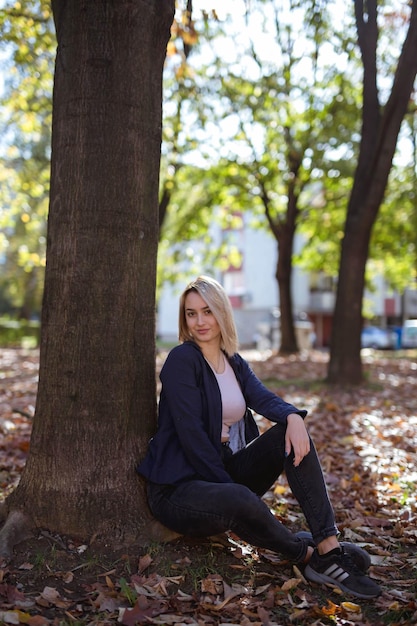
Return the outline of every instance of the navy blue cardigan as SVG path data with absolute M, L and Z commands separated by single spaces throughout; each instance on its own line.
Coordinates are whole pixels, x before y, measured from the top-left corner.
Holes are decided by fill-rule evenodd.
M 160 484 L 178 484 L 189 479 L 198 479 L 213 482 L 234 482 L 223 466 L 221 458 L 222 407 L 220 390 L 213 371 L 206 361 L 199 347 L 193 341 L 187 341 L 171 350 L 162 368 L 160 375 L 162 386 L 159 405 L 158 430 L 150 442 L 148 452 L 144 459 L 137 467 L 137 471 L 149 481 Z M 307 411 L 299 410 L 267 389 L 255 375 L 247 363 L 238 353 L 228 359 L 242 391 L 247 407 L 274 422 L 285 421 L 289 413 L 296 413 L 305 418 Z M 245 438 L 247 443 L 260 434 L 251 411 L 247 411 L 245 417 Z

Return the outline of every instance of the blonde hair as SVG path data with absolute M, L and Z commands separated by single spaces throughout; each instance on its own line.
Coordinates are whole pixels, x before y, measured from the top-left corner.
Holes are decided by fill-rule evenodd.
M 179 341 L 183 342 L 191 339 L 187 326 L 185 312 L 185 300 L 187 295 L 193 291 L 199 294 L 207 304 L 211 310 L 219 325 L 221 332 L 221 347 L 229 357 L 238 351 L 238 338 L 231 305 L 229 298 L 224 289 L 217 281 L 210 277 L 206 276 L 200 276 L 193 281 L 189 283 L 180 298 L 179 307 Z

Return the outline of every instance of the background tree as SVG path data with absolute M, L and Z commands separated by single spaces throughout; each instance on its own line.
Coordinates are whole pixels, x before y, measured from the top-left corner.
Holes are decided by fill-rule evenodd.
M 362 323 L 362 304 L 365 280 L 365 271 L 372 229 L 384 196 L 401 125 L 409 105 L 417 70 L 417 0 L 411 0 L 407 32 L 399 58 L 391 90 L 385 106 L 381 105 L 377 79 L 378 13 L 376 0 L 371 0 L 365 3 L 361 0 L 354 1 L 359 46 L 363 67 L 363 96 L 361 140 L 356 172 L 349 201 L 342 245 L 337 293 L 331 341 L 331 352 L 328 373 L 328 382 L 356 384 L 362 380 L 362 366 L 360 354 L 360 338 Z
M 2 97 L 0 122 L 3 142 L 0 152 L 0 199 L 1 203 L 0 220 L 3 235 L 0 247 L 5 259 L 0 278 L 0 287 L 19 317 L 28 318 L 40 314 L 45 258 L 46 236 L 46 222 L 49 188 L 51 105 L 53 54 L 56 45 L 49 2 L 27 0 L 23 3 L 4 3 L 0 11 L 0 29 L 3 46 L 3 67 L 5 79 L 4 93 Z
M 235 219 L 220 205 L 212 163 L 217 159 L 211 151 L 213 147 L 210 134 L 215 123 L 219 97 L 205 88 L 209 79 L 203 59 L 207 57 L 207 50 L 219 45 L 219 40 L 227 28 L 222 24 L 214 10 L 204 10 L 192 14 L 192 2 L 187 0 L 184 12 L 177 10 L 177 16 L 172 28 L 173 36 L 168 46 L 168 55 L 164 76 L 164 113 L 160 192 L 160 240 L 158 250 L 158 288 L 166 284 L 182 284 L 197 273 L 210 272 L 215 268 L 221 270 L 241 261 L 236 247 L 223 240 L 219 234 L 224 227 Z
M 161 161 L 159 215 L 160 237 L 158 252 L 158 265 L 157 284 L 159 288 L 168 283 L 185 282 L 190 275 L 201 273 L 205 263 L 201 255 L 212 260 L 214 255 L 214 244 L 209 230 L 212 211 L 207 204 L 207 193 L 198 168 L 193 165 L 193 154 L 201 149 L 198 139 L 199 128 L 204 124 L 206 114 L 206 104 L 201 97 L 202 91 L 201 85 L 205 80 L 204 72 L 193 64 L 192 59 L 198 52 L 201 41 L 205 42 L 213 17 L 199 20 L 199 32 L 195 28 L 192 1 L 188 0 L 183 10 L 177 9 L 177 15 L 171 30 L 172 36 L 168 46 L 164 78 L 163 137 Z M 203 243 L 199 255 L 195 249 L 195 241 Z
M 0 309 L 29 316 L 40 315 L 45 260 L 46 230 L 50 167 L 50 120 L 52 104 L 52 73 L 56 42 L 50 3 L 42 0 L 8 0 L 0 10 L 0 31 L 7 71 L 7 76 L 2 105 L 4 152 L 0 160 L 0 196 L 2 200 L 0 250 L 5 260 L 0 277 L 1 296 Z M 203 43 L 210 39 L 218 20 L 214 11 L 199 13 L 199 32 L 195 30 L 191 0 L 178 6 L 172 27 L 164 76 L 164 111 L 159 213 L 161 239 L 158 284 L 186 279 L 183 261 L 194 262 L 188 273 L 195 272 L 198 263 L 211 268 L 222 255 L 208 230 L 211 210 L 202 204 L 206 201 L 204 194 L 198 197 L 193 188 L 196 178 L 192 163 L 199 146 L 198 135 L 208 116 L 208 108 L 201 95 L 205 77 L 197 62 L 193 67 L 189 62 L 190 52 L 198 52 L 200 39 Z M 204 255 L 195 251 L 191 242 L 193 236 L 205 244 Z M 164 224 L 172 194 L 176 194 L 173 212 L 165 229 Z M 184 218 L 184 203 L 193 214 Z M 199 204 L 190 207 L 189 197 Z M 184 165 L 188 169 L 183 176 L 180 171 Z
M 202 168 L 183 163 L 175 175 L 175 189 L 170 199 L 169 209 L 162 227 L 158 249 L 158 287 L 167 284 L 183 284 L 196 274 L 213 272 L 213 267 L 220 271 L 241 263 L 241 255 L 237 246 L 222 238 L 223 229 L 236 227 L 237 219 L 229 209 L 221 204 L 215 168 Z
M 193 139 L 189 137 L 183 120 L 188 114 L 183 112 L 189 102 L 198 95 L 192 73 L 189 68 L 188 58 L 192 50 L 198 43 L 198 37 L 194 25 L 192 13 L 192 0 L 187 0 L 186 5 L 180 13 L 179 18 L 174 21 L 171 31 L 172 36 L 168 49 L 168 59 L 164 84 L 165 97 L 166 101 L 163 130 L 163 145 L 161 171 L 159 213 L 159 223 L 161 232 L 171 198 L 176 186 L 177 179 L 176 175 L 182 164 L 183 155 L 187 153 L 188 146 L 194 144 Z
M 292 276 L 295 235 L 300 223 L 307 222 L 317 190 L 328 185 L 327 179 L 334 181 L 337 168 L 339 177 L 348 175 L 352 154 L 352 147 L 343 156 L 340 149 L 336 168 L 334 152 L 336 145 L 351 144 L 358 115 L 354 90 L 334 63 L 343 39 L 330 23 L 325 4 L 308 3 L 301 6 L 293 3 L 268 2 L 256 3 L 253 12 L 248 13 L 245 36 L 236 35 L 234 57 L 225 67 L 222 56 L 208 67 L 209 86 L 220 98 L 219 126 L 222 137 L 219 153 L 223 156 L 212 169 L 213 179 L 218 181 L 218 195 L 215 201 L 232 210 L 247 210 L 256 215 L 253 225 L 261 225 L 272 233 L 277 243 L 277 262 L 275 273 L 278 284 L 281 330 L 281 352 L 286 353 L 298 350 L 295 332 L 292 293 Z M 263 26 L 264 39 L 257 37 L 257 24 Z M 220 41 L 213 49 L 223 49 Z M 343 123 L 347 118 L 350 122 L 349 128 Z
M 174 11 L 174 0 L 154 0 L 143 3 L 101 1 L 92 3 L 56 1 L 52 2 L 58 45 L 54 83 L 51 186 L 40 358 L 40 377 L 29 457 L 19 485 L 6 502 L 10 513 L 2 532 L 2 553 L 10 554 L 10 543 L 15 537 L 15 520 L 28 519 L 30 525 L 85 538 L 94 534 L 124 543 L 150 534 L 143 490 L 134 469 L 135 462 L 143 455 L 156 420 L 155 357 L 155 283 L 158 234 L 158 188 L 161 132 L 162 72 Z
M 283 253 L 290 248 L 282 243 L 278 260 L 286 268 L 296 263 L 308 270 L 331 275 L 336 285 L 346 206 L 358 149 L 360 100 L 356 90 L 358 62 L 350 22 L 345 20 L 339 29 L 340 12 L 335 18 L 334 3 L 327 2 L 308 11 L 305 25 L 299 18 L 306 8 L 291 4 L 291 11 L 279 16 L 277 35 L 274 39 L 273 2 L 253 3 L 247 13 L 247 28 L 242 29 L 238 8 L 223 23 L 215 13 L 204 13 L 195 24 L 190 0 L 179 10 L 165 76 L 165 130 L 159 206 L 162 227 L 159 254 L 158 284 L 185 279 L 186 265 L 193 274 L 200 268 L 224 267 L 239 262 L 237 251 L 225 240 L 220 251 L 212 233 L 236 220 L 236 210 L 250 209 L 252 227 L 269 227 L 265 212 L 265 199 L 271 226 L 284 240 L 291 229 L 286 227 L 286 187 L 298 206 L 297 230 L 305 234 L 307 243 L 298 255 Z M 25 316 L 39 311 L 45 251 L 45 220 L 49 174 L 49 129 L 52 44 L 56 39 L 51 31 L 49 2 L 24 0 L 18 4 L 9 0 L 0 9 L 1 38 L 13 52 L 3 105 L 4 121 L 4 147 L 0 167 L 2 206 L 0 213 L 2 264 L 1 280 L 9 302 Z M 384 261 L 384 270 L 391 285 L 402 290 L 410 263 L 415 263 L 411 193 L 404 197 L 413 180 L 398 162 L 370 244 L 367 276 Z M 393 65 L 388 52 L 397 46 L 382 43 L 383 61 L 379 66 L 380 84 L 386 86 Z M 398 40 L 398 20 L 385 3 L 383 36 L 392 30 Z M 305 148 L 298 183 L 294 184 L 289 157 Z M 303 33 L 291 33 L 292 14 L 298 24 L 303 23 Z M 391 207 L 397 210 L 400 201 L 402 220 L 392 220 Z M 293 320 L 283 296 L 284 319 Z M 313 113 L 309 121 L 305 113 L 309 97 Z M 165 226 L 162 219 L 170 202 L 172 209 Z M 322 49 L 330 62 L 327 67 L 320 59 Z M 305 66 L 311 55 L 315 74 Z M 397 225 L 403 253 L 398 255 Z M 408 116 L 411 130 L 415 115 Z M 259 38 L 261 20 L 266 24 Z M 212 51 L 214 55 L 207 65 L 205 61 Z M 284 99 L 289 89 L 289 105 Z M 238 30 L 241 39 L 233 40 Z

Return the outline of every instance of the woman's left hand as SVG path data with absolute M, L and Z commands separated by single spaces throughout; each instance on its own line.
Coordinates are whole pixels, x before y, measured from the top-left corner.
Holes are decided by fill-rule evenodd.
M 288 456 L 291 452 L 292 448 L 294 452 L 294 466 L 298 466 L 306 455 L 310 452 L 310 441 L 306 427 L 303 418 L 299 415 L 294 413 L 287 416 L 287 426 L 285 440 L 285 451 Z

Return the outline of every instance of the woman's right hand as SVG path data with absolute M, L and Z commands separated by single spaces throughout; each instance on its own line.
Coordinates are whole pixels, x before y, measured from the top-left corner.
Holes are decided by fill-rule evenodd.
M 292 413 L 287 416 L 287 426 L 285 440 L 285 450 L 287 457 L 291 452 L 292 449 L 294 453 L 294 465 L 296 468 L 310 451 L 310 439 L 303 419 L 299 414 Z

